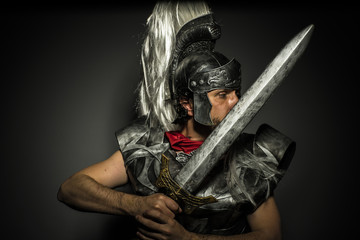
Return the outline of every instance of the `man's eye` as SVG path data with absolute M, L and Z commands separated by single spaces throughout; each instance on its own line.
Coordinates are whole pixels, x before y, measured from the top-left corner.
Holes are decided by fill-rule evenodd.
M 226 92 L 221 92 L 217 95 L 221 98 L 226 98 L 227 94 Z

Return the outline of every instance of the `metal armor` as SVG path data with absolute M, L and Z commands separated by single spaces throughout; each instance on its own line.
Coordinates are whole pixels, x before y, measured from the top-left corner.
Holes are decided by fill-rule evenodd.
M 228 235 L 236 234 L 248 231 L 246 216 L 254 211 L 271 195 L 287 169 L 295 151 L 295 143 L 290 139 L 268 125 L 264 124 L 260 126 L 255 135 L 244 133 L 239 136 L 222 161 L 217 164 L 209 174 L 201 187 L 194 195 L 201 197 L 213 196 L 219 201 L 200 206 L 189 215 L 180 213 L 176 218 L 188 231 L 205 234 Z M 162 153 L 169 159 L 169 170 L 173 179 L 181 168 L 190 158 L 192 154 L 178 153 L 171 149 L 163 130 L 147 127 L 144 118 L 139 118 L 127 127 L 116 132 L 116 136 L 122 153 L 132 187 L 135 193 L 141 195 L 148 195 L 160 192 L 155 183 L 160 171 Z

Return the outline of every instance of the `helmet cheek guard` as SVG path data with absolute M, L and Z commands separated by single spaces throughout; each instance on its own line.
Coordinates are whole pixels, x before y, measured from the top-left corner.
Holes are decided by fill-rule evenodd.
M 209 100 L 206 92 L 204 93 L 194 93 L 193 98 L 194 96 L 194 117 L 195 121 L 204 125 L 210 126 L 214 125 L 213 124 L 210 113 L 212 106 Z

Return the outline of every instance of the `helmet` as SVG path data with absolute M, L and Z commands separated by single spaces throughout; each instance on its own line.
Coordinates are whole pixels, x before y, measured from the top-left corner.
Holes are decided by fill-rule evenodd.
M 233 89 L 240 94 L 241 82 L 241 64 L 235 59 L 230 60 L 222 54 L 213 50 L 216 41 L 220 36 L 220 27 L 215 22 L 211 14 L 194 19 L 183 26 L 177 35 L 177 40 L 172 65 L 170 72 L 170 82 L 172 99 L 174 100 L 177 113 L 177 117 L 175 122 L 181 122 L 181 119 L 187 118 L 187 112 L 179 103 L 180 96 L 194 99 L 194 118 L 198 123 L 209 126 L 215 125 L 211 120 L 210 113 L 212 106 L 208 98 L 207 92 L 217 89 Z

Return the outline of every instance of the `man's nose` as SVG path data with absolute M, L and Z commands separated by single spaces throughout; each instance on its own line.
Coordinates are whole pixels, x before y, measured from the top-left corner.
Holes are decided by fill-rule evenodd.
M 229 104 L 231 108 L 235 106 L 234 105 L 239 101 L 239 99 L 235 91 L 235 90 L 231 92 L 230 95 L 229 100 Z

